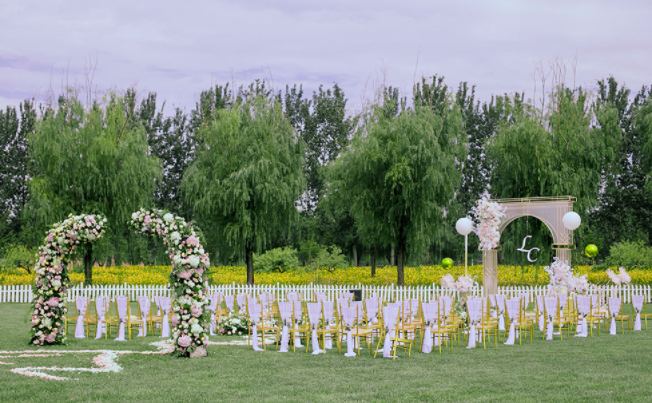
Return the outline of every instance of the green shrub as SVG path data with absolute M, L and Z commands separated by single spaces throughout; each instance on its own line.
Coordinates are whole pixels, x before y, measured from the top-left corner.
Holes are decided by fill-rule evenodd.
M 255 253 L 253 256 L 254 271 L 259 272 L 278 272 L 282 273 L 297 268 L 299 265 L 299 261 L 297 256 L 297 252 L 294 248 L 286 247 L 284 248 L 276 248 L 267 251 L 261 255 Z
M 32 269 L 36 262 L 37 256 L 37 250 L 28 248 L 23 245 L 10 245 L 6 248 L 5 253 L 0 265 L 4 269 L 10 271 L 14 271 L 18 269 L 23 269 L 30 273 L 31 273 Z
M 607 257 L 606 262 L 609 266 L 624 266 L 630 268 L 648 269 L 652 267 L 652 247 L 647 247 L 643 241 L 623 241 L 613 246 L 610 250 L 610 255 Z
M 333 245 L 328 248 L 324 247 L 319 250 L 316 257 L 314 257 L 310 266 L 311 269 L 327 269 L 331 270 L 338 269 L 343 269 L 348 267 L 348 258 L 344 255 L 339 247 Z

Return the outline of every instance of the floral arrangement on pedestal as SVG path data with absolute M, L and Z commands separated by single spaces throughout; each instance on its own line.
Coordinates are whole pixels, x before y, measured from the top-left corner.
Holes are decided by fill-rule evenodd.
M 573 268 L 566 262 L 555 257 L 551 266 L 544 267 L 544 269 L 550 276 L 549 295 L 575 293 L 583 295 L 587 294 L 589 287 L 588 280 L 586 275 L 576 276 L 573 273 Z
M 467 295 L 472 291 L 473 287 L 477 284 L 475 280 L 470 276 L 459 276 L 457 282 L 451 274 L 447 274 L 441 278 L 440 282 L 443 288 L 447 288 L 458 292 L 460 296 L 459 302 L 463 304 L 466 303 Z
M 175 346 L 173 354 L 179 356 L 206 355 L 205 346 L 208 339 L 208 329 L 210 321 L 210 311 L 206 309 L 210 302 L 207 298 L 208 288 L 205 272 L 210 266 L 209 256 L 200 243 L 201 233 L 182 218 L 165 211 L 156 209 L 146 210 L 141 208 L 138 212 L 132 213 L 131 226 L 136 229 L 135 233 L 160 236 L 167 247 L 173 266 L 170 276 L 170 286 L 174 304 L 172 322 L 172 339 Z
M 502 219 L 505 215 L 506 207 L 498 202 L 489 202 L 490 196 L 486 192 L 471 211 L 476 223 L 474 231 L 480 239 L 479 250 L 491 250 L 498 246 L 500 239 L 499 227 Z
M 237 315 L 233 315 L 227 316 L 220 319 L 217 324 L 218 333 L 222 335 L 242 335 L 247 333 L 249 323 L 248 319 L 246 315 Z
M 63 344 L 67 341 L 63 331 L 67 311 L 66 300 L 70 280 L 67 267 L 71 256 L 82 243 L 92 242 L 100 238 L 106 232 L 103 228 L 107 220 L 99 215 L 71 215 L 65 220 L 53 225 L 46 238 L 44 245 L 39 247 L 39 259 L 35 266 L 36 280 L 33 286 L 33 295 L 31 323 L 31 345 L 44 345 Z

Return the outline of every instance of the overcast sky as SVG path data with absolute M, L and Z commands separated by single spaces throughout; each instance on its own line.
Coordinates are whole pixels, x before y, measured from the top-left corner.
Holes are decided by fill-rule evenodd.
M 567 81 L 572 84 L 571 62 L 577 57 L 576 84 L 595 89 L 595 80 L 612 75 L 635 90 L 652 83 L 652 1 L 555 1 L 459 1 L 308 0 L 210 1 L 48 1 L 0 0 L 0 108 L 32 96 L 44 101 L 50 89 L 59 94 L 65 76 L 70 84 L 84 85 L 85 65 L 97 64 L 93 83 L 101 89 L 136 87 L 141 94 L 152 90 L 169 105 L 178 105 L 190 110 L 203 89 L 230 81 L 244 85 L 257 78 L 271 79 L 275 89 L 296 83 L 309 90 L 336 82 L 345 90 L 352 112 L 383 81 L 408 92 L 421 75 L 445 75 L 447 84 L 456 87 L 461 80 L 477 85 L 477 96 L 486 101 L 492 95 L 525 91 L 527 99 L 533 96 L 533 75 L 537 61 L 546 64 L 557 57 L 568 65 Z

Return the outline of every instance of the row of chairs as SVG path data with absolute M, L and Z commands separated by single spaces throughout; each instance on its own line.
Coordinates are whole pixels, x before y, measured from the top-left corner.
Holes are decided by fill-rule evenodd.
M 172 301 L 170 297 L 158 296 L 151 298 L 147 296 L 140 296 L 136 298 L 137 308 L 136 313 L 132 313 L 132 305 L 129 297 L 119 295 L 114 297 L 106 296 L 97 296 L 94 301 L 94 312 L 92 312 L 91 297 L 76 297 L 75 302 L 75 315 L 66 318 L 65 325 L 65 330 L 67 334 L 72 323 L 75 327 L 74 338 L 88 338 L 94 331 L 96 340 L 104 336 L 106 340 L 115 328 L 118 334 L 117 341 L 123 341 L 126 333 L 129 340 L 132 340 L 133 330 L 138 330 L 138 337 L 145 337 L 150 331 L 154 336 L 158 332 L 161 337 L 170 337 L 169 322 L 172 316 Z M 152 308 L 152 301 L 155 306 L 155 312 Z

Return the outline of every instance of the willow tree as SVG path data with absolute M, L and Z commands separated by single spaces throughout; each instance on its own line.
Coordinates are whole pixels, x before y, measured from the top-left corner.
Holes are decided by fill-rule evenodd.
M 448 93 L 441 109 L 437 112 L 428 106 L 419 105 L 412 109 L 398 109 L 394 99 L 386 97 L 389 102 L 382 106 L 374 107 L 347 150 L 331 167 L 331 197 L 341 198 L 349 204 L 362 238 L 372 238 L 365 243 L 380 242 L 384 245 L 395 244 L 397 252 L 397 285 L 404 285 L 404 265 L 406 252 L 419 254 L 429 245 L 438 225 L 442 222 L 447 206 L 461 182 L 460 162 L 466 157 L 461 137 L 462 118 L 458 107 Z
M 33 176 L 29 184 L 30 196 L 27 212 L 38 228 L 58 221 L 70 214 L 101 214 L 107 218 L 115 233 L 123 237 L 122 225 L 126 226 L 131 213 L 143 205 L 147 205 L 161 175 L 161 168 L 157 159 L 149 154 L 146 134 L 141 124 L 134 119 L 133 112 L 119 96 L 111 93 L 104 104 L 95 104 L 87 110 L 76 97 L 61 98 L 57 107 L 46 111 L 43 117 L 37 123 L 35 132 L 29 137 L 30 147 L 30 159 L 33 164 Z M 92 250 L 89 243 L 84 252 L 85 283 L 92 284 Z
M 227 241 L 245 254 L 248 284 L 254 284 L 253 253 L 270 245 L 276 236 L 287 232 L 297 214 L 296 204 L 305 186 L 305 181 L 302 169 L 304 158 L 302 143 L 283 112 L 281 103 L 263 95 L 250 94 L 227 109 L 215 110 L 213 121 L 199 130 L 196 158 L 184 176 L 182 190 L 187 201 L 192 206 L 196 220 L 213 222 L 221 227 Z

